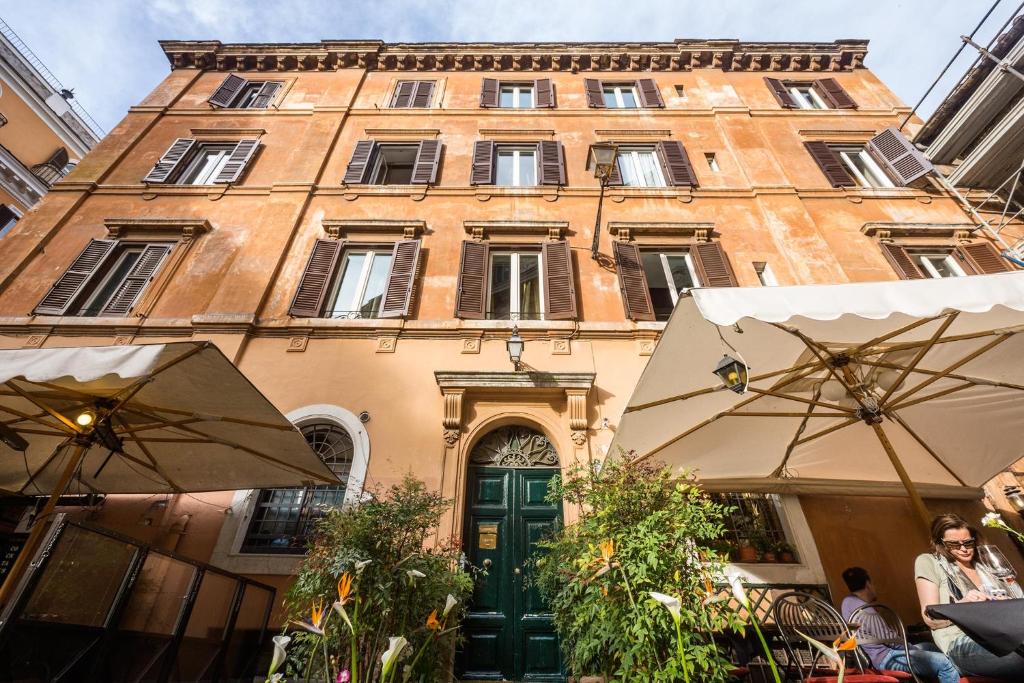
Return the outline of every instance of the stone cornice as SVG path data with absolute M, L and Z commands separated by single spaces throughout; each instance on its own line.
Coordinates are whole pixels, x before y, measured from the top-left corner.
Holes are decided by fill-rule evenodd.
M 352 234 L 367 234 L 401 235 L 405 239 L 415 239 L 426 230 L 426 224 L 424 220 L 401 219 L 323 219 L 321 223 L 324 231 L 333 239 L 343 239 Z
M 882 240 L 898 237 L 920 237 L 969 239 L 971 232 L 977 227 L 972 223 L 931 223 L 885 222 L 865 222 L 860 231 L 870 237 L 877 237 Z
M 466 220 L 464 224 L 465 233 L 472 235 L 475 239 L 484 239 L 494 235 L 546 235 L 549 239 L 556 240 L 561 239 L 569 225 L 568 221 L 527 221 L 505 220 Z
M 442 390 L 453 389 L 526 389 L 530 388 L 547 389 L 565 389 L 588 390 L 594 385 L 595 373 L 575 372 L 552 372 L 530 371 L 525 372 L 477 371 L 435 371 L 435 378 L 438 385 Z
M 185 241 L 191 240 L 195 237 L 212 229 L 211 225 L 206 219 L 146 217 L 142 218 L 110 218 L 103 220 L 110 239 L 146 239 L 169 238 Z
M 867 40 L 839 40 L 828 43 L 798 42 L 763 43 L 734 40 L 704 40 L 678 39 L 672 42 L 646 43 L 387 43 L 371 40 L 326 40 L 318 43 L 226 44 L 216 41 L 159 41 L 172 67 L 231 71 L 250 71 L 333 70 L 343 68 L 360 68 L 390 71 L 458 71 L 537 72 L 541 71 L 634 72 L 683 71 L 699 68 L 745 71 L 830 72 L 862 68 L 868 45 Z

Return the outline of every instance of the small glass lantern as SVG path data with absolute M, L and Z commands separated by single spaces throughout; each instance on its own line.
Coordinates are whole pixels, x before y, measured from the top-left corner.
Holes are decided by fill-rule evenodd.
M 1008 485 L 1004 487 L 1003 492 L 1009 504 L 1020 514 L 1024 515 L 1024 494 L 1019 486 Z
M 714 370 L 714 372 L 721 380 L 725 387 L 738 394 L 742 394 L 746 391 L 748 379 L 748 369 L 745 364 L 727 355 L 724 355 Z
M 589 147 L 587 166 L 587 170 L 592 171 L 595 177 L 601 179 L 610 177 L 614 166 L 617 154 L 617 145 L 610 143 L 595 143 Z
M 506 340 L 506 347 L 511 361 L 516 371 L 520 370 L 522 356 L 525 344 L 523 339 L 519 335 L 517 327 L 513 326 L 512 336 Z

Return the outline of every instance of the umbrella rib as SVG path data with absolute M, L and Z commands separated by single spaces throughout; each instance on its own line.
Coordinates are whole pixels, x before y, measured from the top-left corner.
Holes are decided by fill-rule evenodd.
M 816 405 L 816 403 L 810 403 L 802 419 L 795 432 L 791 441 L 788 445 L 784 456 L 778 467 L 773 472 L 773 476 L 779 477 L 784 470 L 801 434 L 805 431 L 809 418 L 813 415 Z M 821 389 L 820 383 L 814 388 L 813 398 L 815 402 L 820 397 Z
M 55 446 L 53 451 L 49 457 L 33 472 L 29 473 L 29 477 L 23 485 L 19 489 L 19 493 L 24 494 L 26 489 L 33 484 L 37 476 L 48 467 L 53 460 L 57 457 L 59 453 L 70 444 L 66 439 L 64 442 Z M 45 493 L 37 485 L 36 489 L 40 494 Z
M 748 391 L 756 393 L 807 404 L 813 407 L 821 407 L 835 410 L 845 414 L 854 414 L 856 410 L 841 407 L 841 406 L 829 404 L 814 400 L 791 395 L 769 390 L 760 389 L 753 387 L 748 387 Z
M 793 446 L 798 446 L 816 439 L 825 436 L 838 430 L 860 422 L 862 420 L 855 418 L 850 418 L 850 419 L 838 424 L 817 432 L 797 441 Z
M 130 439 L 135 442 L 146 457 L 152 464 L 152 468 L 177 492 L 184 492 L 184 489 L 179 485 L 160 467 L 155 458 L 146 446 L 142 439 L 131 435 Z
M 25 420 L 51 428 L 60 430 L 61 427 L 45 421 L 41 419 L 44 415 L 48 415 L 48 413 L 44 413 L 35 416 L 21 412 L 7 406 L 0 405 L 0 411 L 9 413 L 20 418 L 20 419 L 6 424 L 15 424 L 20 421 Z M 60 434 L 65 436 L 69 433 L 65 431 Z
M 944 461 L 893 409 L 885 413 L 901 426 L 912 438 L 962 486 L 968 486 Z
M 805 412 L 758 412 L 750 411 L 748 412 L 732 413 L 721 416 L 724 417 L 784 417 L 789 418 L 793 417 L 828 418 L 838 418 L 847 417 L 847 413 L 819 413 L 809 414 Z
M 1005 333 L 964 357 L 952 365 L 925 380 L 915 387 L 904 392 L 892 401 L 895 405 L 935 382 L 945 377 L 958 368 L 990 350 L 999 344 L 1011 338 L 1014 333 Z
M 787 327 L 777 323 L 772 323 L 772 325 L 791 334 L 801 340 L 809 350 L 817 356 L 831 375 L 839 381 L 846 389 L 849 395 L 855 399 L 860 407 L 866 412 L 871 412 L 864 403 L 862 397 L 854 390 L 846 376 L 834 367 L 835 360 L 832 352 L 816 343 L 797 329 Z M 826 361 L 822 354 L 826 354 L 830 360 Z
M 932 337 L 927 344 L 923 345 L 912 360 L 909 365 L 902 370 L 900 375 L 896 382 L 892 384 L 889 388 L 879 400 L 879 406 L 883 407 L 898 387 L 920 362 L 924 357 L 934 346 L 939 339 L 956 319 L 958 315 L 958 311 L 952 311 L 946 318 Z
M 970 388 L 977 385 L 970 383 L 965 383 L 943 390 L 902 403 L 889 406 L 889 409 L 896 410 L 902 409 L 954 393 Z
M 59 412 L 37 398 L 32 396 L 24 390 L 16 385 L 12 380 L 8 380 L 5 384 L 9 387 L 23 398 L 35 405 L 66 425 L 76 434 L 82 432 L 72 421 Z
M 1016 384 L 950 372 L 945 374 L 946 377 L 963 381 L 973 385 L 1006 388 L 1024 391 L 1024 386 Z M 904 366 L 895 363 L 884 361 L 876 361 L 860 360 L 860 364 L 893 369 L 902 369 Z M 919 368 L 915 368 L 912 372 L 929 375 L 939 375 L 940 371 Z
M 177 409 L 166 408 L 143 403 L 134 400 L 131 407 L 127 409 L 145 416 L 147 411 L 166 413 L 174 415 L 179 415 L 197 418 L 202 421 L 221 422 L 227 422 L 278 430 L 283 431 L 291 431 L 295 426 L 288 424 L 289 425 L 275 424 L 217 415 L 198 415 L 194 412 Z M 138 410 L 135 408 L 143 408 L 144 410 Z
M 999 329 L 997 330 L 987 330 L 979 332 L 947 336 L 937 341 L 936 345 L 946 344 L 999 335 L 1011 335 L 1020 330 L 1013 330 Z M 920 340 L 913 342 L 907 342 L 893 345 L 877 349 L 868 349 L 862 355 L 869 355 L 880 354 L 913 349 L 920 347 L 922 344 L 926 344 L 928 340 Z
M 122 420 L 123 428 L 115 431 L 120 435 L 131 435 L 139 432 L 157 429 L 162 429 L 187 424 L 191 424 L 204 421 L 199 418 L 187 418 L 185 419 L 176 421 L 158 422 L 135 426 L 131 426 Z

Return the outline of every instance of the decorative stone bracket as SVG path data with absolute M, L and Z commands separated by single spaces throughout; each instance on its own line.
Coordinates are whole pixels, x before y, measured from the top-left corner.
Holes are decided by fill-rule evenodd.
M 394 235 L 402 235 L 403 239 L 415 239 L 426 230 L 426 221 L 418 220 L 362 219 L 324 219 L 321 226 L 331 239 L 339 239 L 346 238 L 353 234 Z
M 212 229 L 210 224 L 206 219 L 184 218 L 114 218 L 104 220 L 109 239 L 171 239 L 182 242 L 189 242 L 195 237 Z

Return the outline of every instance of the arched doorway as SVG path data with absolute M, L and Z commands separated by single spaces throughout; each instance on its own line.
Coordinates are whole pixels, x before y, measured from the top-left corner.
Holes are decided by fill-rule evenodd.
M 465 679 L 532 681 L 563 681 L 558 643 L 551 617 L 536 588 L 525 584 L 524 565 L 540 539 L 562 521 L 561 505 L 546 500 L 549 481 L 559 473 L 559 457 L 553 445 L 541 432 L 526 426 L 514 425 L 501 427 L 486 434 L 472 448 L 469 458 L 463 540 L 466 557 L 475 566 L 485 568 L 488 576 L 478 577 L 467 617 L 463 623 L 465 642 L 459 658 L 460 675 Z

